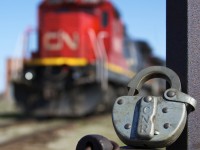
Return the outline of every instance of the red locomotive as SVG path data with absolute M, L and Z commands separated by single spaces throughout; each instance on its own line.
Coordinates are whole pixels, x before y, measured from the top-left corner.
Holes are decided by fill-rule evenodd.
M 126 36 L 123 24 L 120 18 L 120 14 L 112 4 L 106 0 L 45 0 L 40 4 L 39 11 L 38 44 L 39 49 L 31 55 L 31 59 L 24 59 L 23 75 L 20 80 L 14 81 L 14 95 L 18 104 L 25 112 L 43 115 L 81 116 L 89 114 L 93 112 L 109 110 L 118 94 L 123 92 L 122 86 L 126 85 L 128 82 L 141 67 L 138 62 L 140 58 L 138 51 L 133 42 Z

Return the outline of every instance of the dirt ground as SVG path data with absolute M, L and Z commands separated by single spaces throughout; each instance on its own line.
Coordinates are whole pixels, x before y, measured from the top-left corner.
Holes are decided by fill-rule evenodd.
M 46 121 L 30 121 L 30 123 L 21 124 L 12 126 L 8 128 L 6 126 L 2 130 L 0 126 L 0 149 L 3 150 L 75 150 L 77 142 L 84 136 L 88 134 L 99 134 L 104 136 L 116 142 L 120 145 L 124 145 L 120 141 L 115 133 L 112 123 L 111 114 L 106 114 L 102 115 L 94 116 L 88 118 L 76 119 L 69 119 L 65 118 L 59 119 L 53 119 Z M 4 114 L 3 118 L 0 114 L 0 125 L 5 123 L 12 122 L 14 118 L 6 118 Z M 0 101 L 0 109 L 5 107 L 7 104 L 9 109 L 13 110 L 11 109 L 11 105 L 9 105 L 4 102 L 2 104 Z M 0 110 L 0 113 L 6 112 L 8 113 L 11 111 Z M 9 141 L 6 143 L 5 141 Z M 12 102 L 11 103 L 13 106 Z

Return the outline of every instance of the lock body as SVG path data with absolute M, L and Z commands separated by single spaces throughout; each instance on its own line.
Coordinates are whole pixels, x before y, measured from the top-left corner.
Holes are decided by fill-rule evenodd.
M 151 96 L 152 97 L 132 96 L 122 96 L 117 99 L 114 105 L 112 114 L 113 123 L 115 130 L 120 139 L 126 144 L 130 146 L 141 147 L 164 147 L 169 145 L 177 139 L 183 130 L 186 122 L 187 111 L 184 103 L 181 103 L 166 101 L 161 97 L 157 97 Z

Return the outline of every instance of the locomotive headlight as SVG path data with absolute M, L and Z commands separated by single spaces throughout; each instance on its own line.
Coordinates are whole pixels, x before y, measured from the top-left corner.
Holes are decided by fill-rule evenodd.
M 26 72 L 25 75 L 25 79 L 29 81 L 33 79 L 33 77 L 34 77 L 32 72 L 28 71 L 30 72 Z

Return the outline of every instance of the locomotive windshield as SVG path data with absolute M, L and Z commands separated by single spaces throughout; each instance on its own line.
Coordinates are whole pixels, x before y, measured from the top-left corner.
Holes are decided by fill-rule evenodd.
M 108 14 L 105 10 L 102 14 L 102 26 L 105 27 L 108 25 Z

